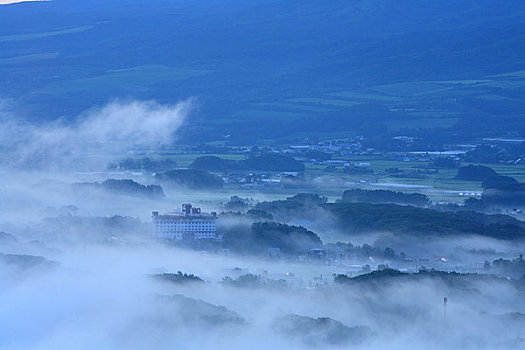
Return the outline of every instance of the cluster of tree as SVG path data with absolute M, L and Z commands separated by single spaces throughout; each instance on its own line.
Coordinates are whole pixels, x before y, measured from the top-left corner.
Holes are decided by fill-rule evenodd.
M 417 206 L 427 206 L 430 202 L 429 198 L 425 195 L 416 193 L 409 193 L 397 192 L 389 190 L 374 190 L 353 189 L 344 191 L 341 202 L 346 203 L 355 203 L 359 202 L 376 203 L 388 203 L 407 204 Z
M 311 249 L 321 247 L 322 243 L 318 235 L 300 226 L 295 226 L 273 222 L 256 222 L 247 227 L 245 225 L 229 226 L 224 228 L 223 242 L 225 246 L 237 252 L 246 253 L 259 253 L 271 248 L 278 248 L 283 254 L 299 254 L 308 252 Z
M 512 281 L 492 275 L 471 273 L 446 272 L 433 269 L 428 270 L 423 268 L 416 273 L 406 273 L 390 268 L 386 268 L 352 277 L 343 274 L 339 274 L 334 277 L 334 282 L 343 285 L 365 285 L 368 287 L 374 287 L 383 288 L 386 284 L 390 284 L 395 282 L 408 281 L 435 280 L 442 282 L 449 287 L 465 288 L 470 288 L 472 283 L 480 281 L 486 281 L 490 282 L 499 281 L 503 283 L 507 283 L 520 284 L 524 281 Z
M 253 200 L 247 198 L 243 198 L 236 196 L 232 196 L 228 202 L 224 205 L 224 209 L 225 211 L 238 212 L 246 212 L 253 204 Z
M 463 159 L 467 162 L 486 163 L 498 163 L 502 161 L 512 161 L 525 157 L 525 142 L 517 142 L 515 143 L 510 143 L 503 145 L 481 145 L 463 155 Z
M 215 327 L 234 326 L 240 326 L 245 324 L 245 320 L 238 314 L 230 310 L 223 306 L 214 305 L 200 300 L 187 297 L 180 294 L 166 296 L 157 296 L 157 300 L 161 307 L 156 308 L 153 319 L 149 321 L 153 324 L 161 324 L 168 329 L 175 329 L 181 325 L 194 327 L 197 329 L 207 329 Z
M 348 327 L 341 322 L 327 317 L 315 318 L 290 314 L 278 318 L 273 321 L 272 328 L 280 334 L 287 337 L 295 338 L 305 343 L 305 345 L 316 348 L 321 348 L 325 346 L 344 346 L 359 345 L 372 339 L 375 334 L 369 327 L 363 326 Z
M 474 181 L 480 181 L 482 182 L 490 178 L 498 175 L 496 171 L 489 167 L 484 166 L 480 165 L 467 165 L 469 166 L 460 167 L 455 178 L 455 179 L 459 180 Z
M 498 183 L 484 189 L 482 196 L 482 200 L 486 203 L 492 204 L 511 205 L 525 205 L 525 183 L 515 183 L 509 182 L 507 183 Z
M 470 198 L 465 201 L 465 208 L 467 209 L 481 211 L 496 207 L 503 207 L 516 206 L 520 207 L 525 205 L 525 183 L 518 183 L 509 180 L 508 182 L 496 182 L 484 188 L 481 198 L 479 199 Z
M 76 188 L 82 189 L 83 188 L 95 188 L 116 194 L 132 196 L 146 197 L 154 199 L 162 198 L 165 196 L 162 187 L 158 185 L 144 185 L 129 179 L 108 179 L 100 183 L 96 182 L 90 183 L 77 183 L 73 185 Z
M 316 186 L 313 182 L 309 180 L 305 177 L 304 173 L 300 173 L 296 175 L 294 175 L 290 174 L 281 176 L 280 183 L 284 188 L 290 188 L 288 189 L 299 188 L 303 188 Z
M 209 189 L 219 189 L 223 187 L 223 179 L 216 175 L 204 171 L 193 169 L 179 169 L 157 174 L 154 176 L 159 182 L 171 185 L 186 187 L 190 189 L 202 190 Z
M 483 213 L 466 210 L 448 211 L 394 204 L 358 203 L 327 203 L 326 198 L 311 194 L 301 194 L 284 200 L 258 203 L 254 209 L 263 210 L 270 214 L 279 221 L 305 220 L 312 221 L 323 221 L 327 217 L 343 231 L 354 233 L 376 231 L 386 231 L 401 234 L 435 236 L 472 234 L 502 239 L 525 239 L 525 225 L 511 216 L 503 215 L 488 215 Z
M 8 254 L 0 253 L 0 265 L 4 268 L 10 268 L 19 271 L 24 271 L 36 269 L 48 269 L 57 267 L 60 265 L 56 262 L 52 261 L 40 256 L 26 255 L 12 254 Z
M 311 159 L 323 161 L 332 159 L 332 154 L 325 152 L 317 150 L 308 150 L 299 154 L 301 155 L 299 156 L 309 159 Z
M 286 280 L 282 279 L 277 280 L 271 279 L 263 279 L 260 275 L 248 274 L 244 274 L 233 280 L 230 276 L 226 276 L 222 279 L 221 284 L 228 286 L 243 288 L 272 288 L 281 289 L 287 287 Z
M 470 166 L 460 167 L 457 174 L 455 178 L 459 180 L 476 181 L 481 181 L 483 188 L 497 187 L 497 186 L 509 184 L 517 184 L 518 182 L 515 178 L 508 176 L 498 174 L 496 171 L 489 167 L 478 165 L 468 165 Z
M 305 168 L 304 164 L 296 160 L 292 156 L 275 153 L 265 153 L 247 159 L 238 161 L 226 159 L 215 156 L 203 156 L 196 159 L 189 167 L 193 169 L 218 172 L 237 171 L 241 170 L 246 171 L 276 171 L 303 172 Z
M 308 216 L 310 211 L 312 210 L 316 211 L 319 207 L 327 202 L 327 197 L 321 196 L 317 194 L 300 193 L 294 196 L 286 198 L 285 200 L 281 200 L 266 202 L 260 202 L 255 205 L 254 209 L 263 211 L 270 214 L 277 219 L 286 221 L 295 218 L 304 218 Z
M 14 244 L 18 242 L 18 240 L 15 235 L 11 234 L 6 232 L 0 231 L 0 244 L 4 246 L 6 246 L 9 244 Z
M 391 204 L 347 203 L 338 203 L 334 204 L 327 204 L 323 207 L 330 212 L 338 221 L 343 229 L 354 232 L 371 231 L 388 231 L 401 234 L 430 235 L 440 236 L 445 235 L 452 235 L 473 234 L 501 239 L 525 239 L 525 228 L 521 222 L 509 216 L 501 215 L 491 215 L 470 211 L 451 212 Z
M 372 257 L 374 258 L 390 260 L 395 260 L 405 258 L 405 254 L 403 252 L 398 256 L 394 250 L 389 247 L 383 248 L 370 245 L 366 243 L 362 245 L 355 245 L 350 242 L 348 243 L 339 242 L 335 243 L 329 243 L 324 246 L 328 254 L 338 255 L 342 254 L 349 255 L 357 255 L 364 258 Z
M 180 271 L 176 272 L 178 273 L 166 273 L 158 274 L 154 275 L 155 278 L 173 283 L 178 284 L 184 284 L 189 283 L 200 282 L 200 283 L 204 282 L 202 279 L 192 274 L 187 274 Z
M 492 261 L 492 265 L 489 261 L 485 261 L 484 268 L 490 271 L 499 275 L 508 276 L 515 278 L 525 277 L 525 261 L 521 253 L 520 256 L 516 258 L 511 260 L 502 258 Z
M 392 167 L 394 168 L 387 168 L 385 169 L 385 173 L 390 174 L 398 174 L 403 172 L 403 171 L 396 167 Z
M 497 187 L 502 185 L 511 184 L 516 184 L 519 182 L 514 178 L 509 176 L 501 175 L 497 175 L 489 177 L 482 182 L 482 187 L 485 188 Z
M 171 159 L 153 160 L 147 157 L 143 158 L 128 158 L 124 159 L 117 163 L 113 163 L 108 166 L 109 169 L 138 170 L 157 171 L 168 171 L 177 168 L 177 162 Z

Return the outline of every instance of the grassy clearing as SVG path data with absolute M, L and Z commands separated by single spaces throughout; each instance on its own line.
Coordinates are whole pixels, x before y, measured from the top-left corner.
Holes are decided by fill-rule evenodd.
M 525 78 L 525 70 L 521 70 L 519 71 L 500 74 L 490 76 L 492 77 L 514 77 Z
M 522 88 L 525 84 L 525 80 L 497 80 L 493 81 L 492 81 L 481 84 L 479 85 L 481 86 L 493 88 L 504 89 L 509 89 Z
M 404 100 L 399 97 L 383 95 L 368 93 L 363 93 L 351 91 L 342 91 L 340 92 L 330 93 L 326 95 L 347 99 L 359 100 L 370 101 L 397 102 Z
M 8 42 L 28 40 L 34 39 L 38 39 L 53 36 L 67 34 L 76 33 L 86 31 L 93 28 L 93 25 L 84 25 L 82 26 L 78 26 L 70 28 L 67 28 L 51 31 L 35 33 L 8 35 L 0 36 L 0 42 Z
M 308 112 L 315 113 L 319 113 L 328 112 L 334 109 L 327 107 L 323 107 L 308 105 L 293 103 L 254 103 L 253 106 L 266 110 L 288 111 L 299 113 Z
M 179 68 L 160 65 L 150 65 L 148 66 L 141 66 L 125 69 L 108 71 L 106 74 L 89 78 L 68 80 L 64 80 L 47 85 L 41 92 L 51 94 L 62 94 L 74 91 L 93 90 L 103 90 L 119 88 L 124 89 L 141 91 L 142 90 L 147 90 L 150 85 L 163 81 L 176 81 L 207 74 L 210 71 Z
M 402 96 L 407 97 L 428 94 L 445 91 L 452 89 L 452 87 L 441 84 L 439 84 L 429 81 L 417 81 L 413 82 L 409 82 L 381 85 L 368 88 L 381 93 L 397 96 Z
M 235 113 L 230 116 L 231 120 L 233 121 L 241 119 L 258 120 L 291 120 L 303 117 L 305 113 L 297 113 L 276 111 L 266 110 L 252 109 L 254 110 L 246 110 L 240 111 Z
M 475 79 L 471 80 L 459 80 L 439 81 L 429 81 L 432 83 L 439 84 L 443 84 L 450 85 L 448 84 L 457 85 L 478 85 L 478 84 L 491 81 L 492 80 L 484 79 L 473 80 Z
M 460 119 L 458 118 L 419 118 L 421 119 L 401 120 L 386 120 L 385 123 L 387 127 L 389 132 L 395 132 L 402 129 L 437 128 L 445 128 L 450 127 L 456 124 Z
M 3 58 L 0 59 L 0 64 L 15 64 L 24 63 L 42 60 L 49 59 L 54 59 L 58 56 L 58 52 L 55 52 L 51 53 L 47 53 L 33 54 L 13 57 Z
M 313 98 L 296 98 L 294 99 L 287 100 L 290 102 L 300 103 L 313 104 L 319 106 L 352 106 L 360 104 L 363 102 L 355 101 L 341 100 L 335 99 Z
M 226 154 L 179 154 L 175 155 L 169 155 L 162 158 L 168 158 L 176 161 L 179 167 L 187 167 L 197 158 L 203 156 L 215 156 L 226 159 L 233 160 L 240 160 L 244 159 L 244 155 Z

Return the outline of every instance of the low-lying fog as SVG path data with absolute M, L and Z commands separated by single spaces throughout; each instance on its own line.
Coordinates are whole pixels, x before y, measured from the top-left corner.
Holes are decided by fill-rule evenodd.
M 349 327 L 366 326 L 364 333 L 344 342 L 332 344 L 366 348 L 471 348 L 521 348 L 525 322 L 522 314 L 525 310 L 522 291 L 504 281 L 477 281 L 467 285 L 449 285 L 443 281 L 431 280 L 387 282 L 383 285 L 366 285 L 344 286 L 328 284 L 312 288 L 305 282 L 309 277 L 305 266 L 273 263 L 256 259 L 231 257 L 176 249 L 150 243 L 145 245 L 80 246 L 47 254 L 60 265 L 17 268 L 8 264 L 2 267 L 2 285 L 0 295 L 2 302 L 0 347 L 16 349 L 96 348 L 171 348 L 178 346 L 189 348 L 262 348 L 267 346 L 292 347 L 328 346 L 325 333 L 332 330 L 321 329 L 315 331 L 307 328 L 300 334 L 289 324 L 281 325 L 281 318 L 291 314 L 314 318 L 329 317 Z M 218 283 L 226 276 L 236 277 L 235 266 L 245 271 L 287 281 L 286 285 L 278 287 L 270 285 L 230 285 Z M 180 271 L 192 272 L 206 282 L 179 284 L 153 279 L 152 274 Z M 445 320 L 443 296 L 449 296 Z M 226 307 L 217 309 L 203 303 Z M 297 273 L 292 277 L 286 276 L 286 272 Z M 339 336 L 344 337 L 345 328 Z
M 334 284 L 334 275 L 347 272 L 337 266 L 294 261 L 264 259 L 259 256 L 239 256 L 231 253 L 198 251 L 166 245 L 153 239 L 150 215 L 152 210 L 166 211 L 192 200 L 207 210 L 221 210 L 212 204 L 227 200 L 231 194 L 222 191 L 209 193 L 170 189 L 164 199 L 146 199 L 95 191 L 79 191 L 69 185 L 79 182 L 100 181 L 114 176 L 97 167 L 101 158 L 107 161 L 121 156 L 129 148 L 139 146 L 156 147 L 156 141 L 169 144 L 193 102 L 175 106 L 164 106 L 150 102 L 112 103 L 104 108 L 88 112 L 77 126 L 47 125 L 38 127 L 17 122 L 5 116 L 2 124 L 14 128 L 0 133 L 0 143 L 6 151 L 2 157 L 0 195 L 0 232 L 5 232 L 0 238 L 0 349 L 174 349 L 238 349 L 335 347 L 372 349 L 523 349 L 525 345 L 525 289 L 522 281 L 493 278 L 460 279 L 427 275 L 416 278 L 396 277 Z M 449 255 L 462 264 L 516 254 L 524 248 L 495 240 L 475 238 L 453 239 L 429 242 L 400 239 L 387 233 L 344 237 L 346 242 L 377 244 L 415 255 Z M 97 226 L 87 222 L 86 227 L 53 225 L 48 218 L 65 217 L 82 218 L 115 215 L 138 217 L 137 225 L 121 237 L 98 239 Z M 323 232 L 321 218 L 311 225 L 324 242 L 333 241 L 334 232 Z M 24 169 L 36 153 L 48 157 L 36 169 Z M 93 159 L 91 172 L 74 168 L 83 157 Z M 161 278 L 163 273 L 178 274 L 182 281 Z M 134 175 L 134 179 L 145 184 L 152 183 L 143 175 Z M 18 132 L 23 127 L 30 131 L 25 136 Z M 90 157 L 102 152 L 104 157 Z M 200 280 L 183 274 L 196 275 Z M 116 131 L 124 123 L 126 128 Z

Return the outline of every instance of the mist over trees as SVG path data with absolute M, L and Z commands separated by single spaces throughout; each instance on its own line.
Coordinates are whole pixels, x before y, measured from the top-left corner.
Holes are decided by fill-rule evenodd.
M 174 186 L 180 186 L 198 190 L 203 189 L 219 189 L 223 187 L 223 179 L 216 175 L 204 171 L 192 169 L 180 169 L 156 174 L 155 176 L 156 180 L 163 184 Z
M 255 222 L 247 228 L 243 226 L 228 228 L 224 234 L 223 240 L 225 245 L 234 251 L 241 252 L 260 252 L 272 248 L 276 248 L 284 254 L 306 254 L 310 249 L 322 247 L 322 243 L 318 235 L 302 227 L 272 222 Z
M 107 179 L 100 183 L 96 182 L 92 183 L 79 183 L 73 184 L 73 187 L 79 190 L 92 189 L 99 189 L 116 194 L 134 196 L 145 197 L 155 199 L 163 198 L 165 195 L 161 186 L 152 184 L 150 185 L 143 185 L 130 179 Z

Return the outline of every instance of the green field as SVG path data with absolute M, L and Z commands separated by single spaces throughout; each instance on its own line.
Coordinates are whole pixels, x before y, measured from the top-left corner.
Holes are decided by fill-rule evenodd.
M 37 33 L 17 34 L 0 36 L 0 42 L 8 42 L 28 40 L 34 39 L 38 39 L 53 36 L 67 34 L 82 32 L 93 28 L 93 25 L 83 25 L 69 28 L 59 29 L 52 31 L 41 32 Z
M 428 81 L 416 81 L 412 82 L 407 82 L 391 84 L 375 86 L 368 88 L 370 89 L 385 94 L 396 96 L 402 96 L 406 97 L 413 96 L 428 94 L 439 92 L 443 92 L 452 88 L 447 86 L 446 85 Z
M 122 88 L 139 91 L 148 90 L 150 85 L 164 81 L 175 81 L 182 80 L 207 74 L 210 71 L 163 66 L 165 65 L 146 65 L 123 69 L 107 71 L 105 74 L 88 78 L 64 80 L 48 84 L 39 92 L 50 94 L 66 94 L 73 91 L 94 90 L 106 90 Z
M 404 129 L 431 128 L 437 128 L 450 127 L 456 124 L 460 119 L 458 118 L 441 118 L 436 117 L 432 118 L 416 118 L 408 120 L 387 120 L 385 123 L 389 132 L 396 132 L 400 130 Z
M 362 102 L 346 100 L 335 99 L 319 98 L 295 98 L 297 99 L 292 99 L 288 100 L 289 102 L 302 103 L 310 104 L 320 106 L 352 106 L 357 105 L 362 103 Z
M 368 101 L 377 101 L 394 102 L 398 102 L 402 101 L 402 98 L 394 96 L 392 96 L 370 93 L 365 93 L 350 91 L 344 91 L 340 92 L 329 93 L 328 95 L 341 98 L 348 99 Z
M 0 64 L 14 64 L 30 62 L 42 60 L 47 59 L 53 59 L 57 57 L 58 56 L 58 52 L 53 52 L 51 53 L 47 53 L 33 54 L 13 57 L 1 58 L 0 60 Z

